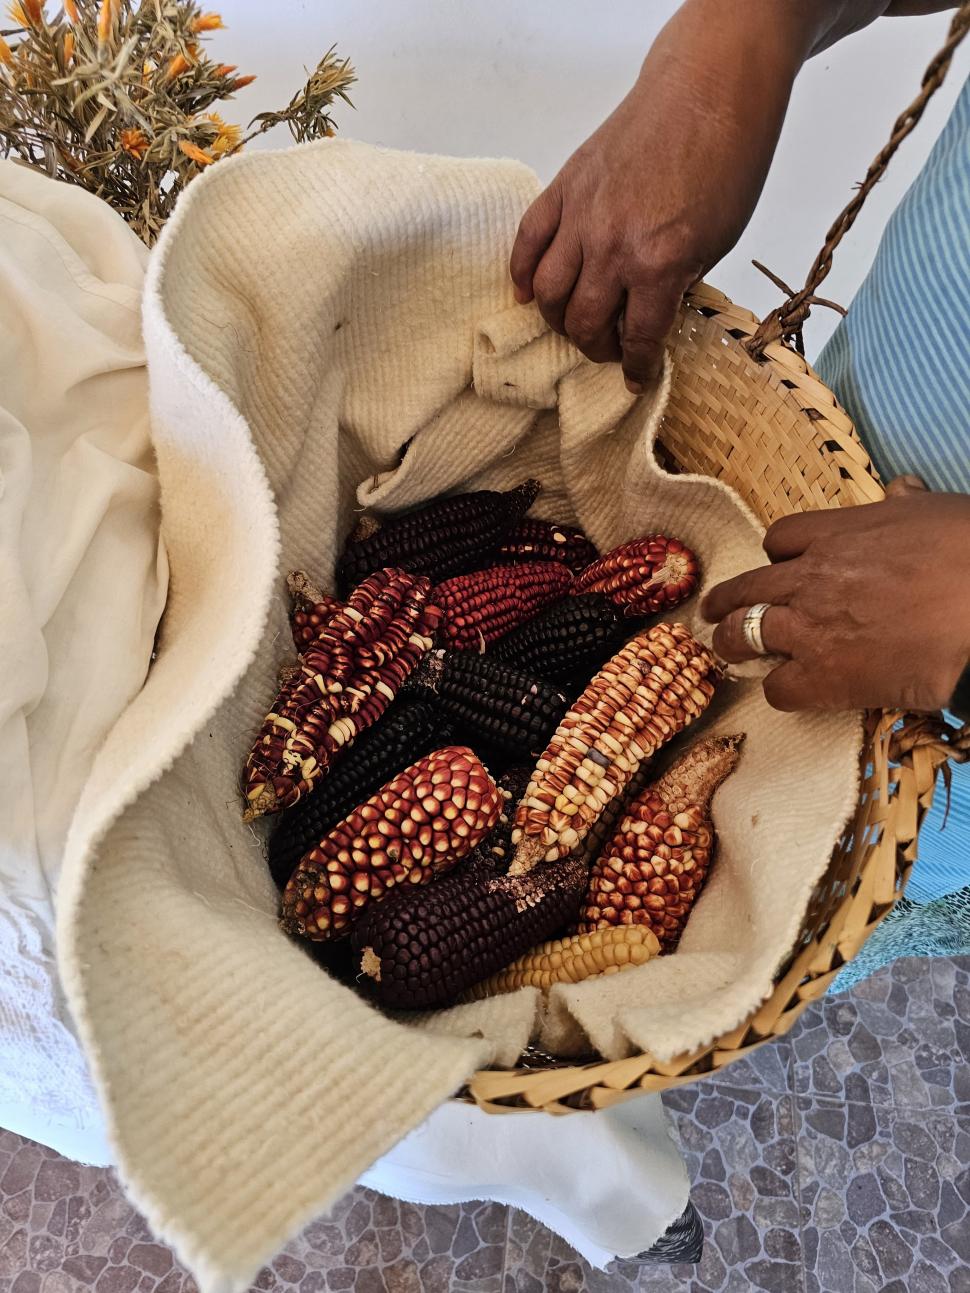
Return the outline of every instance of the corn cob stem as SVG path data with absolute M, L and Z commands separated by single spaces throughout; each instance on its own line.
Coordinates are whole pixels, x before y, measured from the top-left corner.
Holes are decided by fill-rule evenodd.
M 500 812 L 500 796 L 488 773 L 472 751 L 465 747 L 446 747 L 413 764 L 355 810 L 303 858 L 284 889 L 281 926 L 286 932 L 321 941 L 341 934 L 369 903 L 378 901 L 397 885 L 420 886 L 455 865 L 490 832 Z
M 557 983 L 577 983 L 594 976 L 607 975 L 644 964 L 660 952 L 660 944 L 652 931 L 644 926 L 635 926 L 600 929 L 540 944 L 498 973 L 473 987 L 467 995 L 471 1001 L 515 991 L 523 987 L 537 987 L 546 992 Z
M 247 821 L 296 803 L 325 774 L 334 758 L 383 713 L 421 658 L 430 650 L 441 613 L 428 603 L 429 582 L 401 571 L 384 570 L 368 578 L 351 596 L 347 605 L 337 612 L 302 658 L 298 673 L 284 685 L 248 758 L 244 776 Z
M 565 716 L 541 758 L 517 814 L 513 841 L 518 845 L 509 874 L 523 874 L 539 861 L 560 858 L 577 848 L 607 804 L 624 791 L 641 764 L 706 709 L 713 694 L 716 665 L 712 653 L 697 643 L 683 625 L 660 624 L 637 635 L 603 667 Z
M 665 953 L 674 950 L 707 876 L 714 854 L 716 839 L 709 808 L 715 791 L 738 764 L 743 735 L 704 739 L 694 744 L 666 773 L 631 802 L 603 856 L 594 864 L 580 930 L 585 931 L 613 926 L 646 927 L 655 933 Z
M 482 650 L 514 628 L 531 620 L 546 606 L 567 594 L 573 581 L 572 573 L 563 565 L 549 561 L 535 561 L 518 564 L 501 565 L 455 577 L 436 586 L 431 593 L 431 601 L 443 611 L 442 639 L 451 648 L 461 650 Z

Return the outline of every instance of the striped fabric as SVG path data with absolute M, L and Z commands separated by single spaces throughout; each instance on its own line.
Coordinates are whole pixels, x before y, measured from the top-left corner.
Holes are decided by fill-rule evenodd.
M 968 80 L 925 166 L 891 218 L 870 271 L 844 319 L 816 362 L 817 370 L 845 406 L 884 480 L 903 474 L 917 474 L 934 490 L 970 493 L 970 84 Z M 942 793 L 920 836 L 920 856 L 907 895 L 921 904 L 970 885 L 970 765 L 954 769 L 952 799 L 945 831 Z

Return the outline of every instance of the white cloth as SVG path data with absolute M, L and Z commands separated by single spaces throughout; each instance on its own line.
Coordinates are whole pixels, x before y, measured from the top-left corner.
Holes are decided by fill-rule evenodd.
M 150 264 L 143 318 L 170 585 L 156 663 L 94 758 L 66 843 L 58 900 L 58 955 L 62 981 L 104 1104 L 109 1135 L 125 1184 L 156 1230 L 175 1245 L 207 1293 L 242 1290 L 269 1256 L 482 1066 L 509 1064 L 543 1022 L 534 989 L 403 1024 L 385 1018 L 327 976 L 278 932 L 275 894 L 254 836 L 239 821 L 239 765 L 271 699 L 288 632 L 281 569 L 300 565 L 326 576 L 359 501 L 395 509 L 465 483 L 508 485 L 534 472 L 543 478 L 545 514 L 582 522 L 602 547 L 664 522 L 699 551 L 709 582 L 761 559 L 757 524 L 719 481 L 660 473 L 649 452 L 672 373 L 648 399 L 633 400 L 615 368 L 594 368 L 511 299 L 506 257 L 519 215 L 537 189 L 535 176 L 516 164 L 417 157 L 328 141 L 302 149 L 223 162 L 191 185 Z M 777 715 L 765 706 L 755 679 L 726 689 L 707 729 L 747 730 L 744 759 L 715 804 L 722 854 L 678 954 L 627 973 L 553 993 L 552 1034 L 571 1047 L 589 1038 L 618 1064 L 617 1080 L 636 1080 L 631 1050 L 671 1056 L 738 1024 L 769 988 L 853 802 L 859 727 L 851 717 Z M 690 408 L 690 336 L 682 339 L 685 386 L 673 375 L 672 407 Z M 553 1100 L 563 1076 L 550 1075 L 544 1083 Z
M 527 1212 L 564 1239 L 593 1266 L 602 1269 L 618 1257 L 631 1258 L 648 1249 L 683 1214 L 690 1194 L 685 1166 L 669 1132 L 659 1095 L 647 1095 L 605 1110 L 562 1117 L 538 1112 L 497 1117 L 455 1102 L 445 1104 L 364 1175 L 360 1183 L 382 1193 L 416 1203 L 437 1205 L 491 1199 Z
M 62 1014 L 53 953 L 53 901 L 66 829 L 92 752 L 144 678 L 166 587 L 164 560 L 155 561 L 158 524 L 154 467 L 149 450 L 146 377 L 138 317 L 146 253 L 117 216 L 80 191 L 7 163 L 0 165 L 0 454 L 4 492 L 0 507 L 0 641 L 3 645 L 1 767 L 12 796 L 0 828 L 0 1125 L 86 1163 L 108 1165 L 114 1161 L 94 1089 L 69 1020 Z M 649 1247 L 686 1206 L 688 1183 L 679 1155 L 664 1134 L 658 1097 L 645 1097 L 609 1114 L 560 1119 L 538 1114 L 499 1119 L 458 1104 L 446 1104 L 367 1172 L 361 1183 L 397 1197 L 430 1204 L 489 1198 L 518 1206 L 555 1230 L 598 1266 Z M 48 776 L 52 748 L 62 751 L 55 779 Z M 53 688 L 67 674 L 77 686 Z
M 166 568 L 158 542 L 157 481 L 150 447 L 145 362 L 140 329 L 140 301 L 147 252 L 139 241 L 102 203 L 79 189 L 52 183 L 27 168 L 0 162 L 0 777 L 5 801 L 0 823 L 0 1120 L 4 1125 L 89 1161 L 102 1159 L 105 1147 L 95 1092 L 64 1006 L 55 973 L 53 907 L 67 830 L 90 766 L 105 736 L 144 681 L 166 592 Z

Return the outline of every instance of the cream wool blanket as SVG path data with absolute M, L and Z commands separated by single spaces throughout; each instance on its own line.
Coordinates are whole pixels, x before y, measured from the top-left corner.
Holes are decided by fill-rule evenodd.
M 742 765 L 717 797 L 721 858 L 677 955 L 624 975 L 556 992 L 545 1014 L 532 991 L 404 1023 L 388 1021 L 327 977 L 276 929 L 276 900 L 256 835 L 240 823 L 239 766 L 275 690 L 276 669 L 288 654 L 284 571 L 297 565 L 326 577 L 359 505 L 396 509 L 462 485 L 508 485 L 537 474 L 545 486 L 536 512 L 580 524 L 604 547 L 662 524 L 700 551 L 708 584 L 762 561 L 758 528 L 729 491 L 713 481 L 662 475 L 649 450 L 674 372 L 647 398 L 632 400 L 615 368 L 596 368 L 544 328 L 535 309 L 514 307 L 505 264 L 518 219 L 538 184 L 519 164 L 419 157 L 331 141 L 223 164 L 192 185 L 150 263 L 143 324 L 171 585 L 155 663 L 145 686 L 110 734 L 91 773 L 68 843 L 59 910 L 60 973 L 93 1067 L 126 1183 L 156 1229 L 177 1245 L 207 1291 L 242 1289 L 263 1260 L 480 1066 L 511 1064 L 531 1035 L 568 1049 L 591 1042 L 609 1057 L 645 1048 L 668 1057 L 735 1024 L 765 996 L 854 798 L 859 731 L 854 717 L 785 717 L 766 708 L 756 678 L 726 685 L 707 730 L 748 732 Z

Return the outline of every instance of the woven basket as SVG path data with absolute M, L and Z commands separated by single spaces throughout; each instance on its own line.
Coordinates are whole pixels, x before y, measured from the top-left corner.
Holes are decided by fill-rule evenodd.
M 970 3 L 957 13 L 947 44 L 927 70 L 919 97 L 897 122 L 890 143 L 877 158 L 857 195 L 836 221 L 804 287 L 763 322 L 703 283 L 688 296 L 672 345 L 675 378 L 660 434 L 660 451 L 671 468 L 709 475 L 727 482 L 766 525 L 791 512 L 879 501 L 884 491 L 847 415 L 801 354 L 800 330 L 836 247 L 901 140 L 912 129 L 947 70 L 952 53 L 970 25 Z M 808 907 L 799 940 L 767 1000 L 740 1025 L 702 1049 L 662 1064 L 648 1053 L 613 1062 L 560 1065 L 551 1057 L 533 1054 L 527 1068 L 476 1073 L 461 1097 L 492 1113 L 532 1110 L 560 1113 L 600 1109 L 636 1095 L 683 1084 L 742 1058 L 762 1043 L 785 1034 L 807 1005 L 822 995 L 900 897 L 915 859 L 919 826 L 932 803 L 937 776 L 949 757 L 966 757 L 966 731 L 952 744 L 941 717 L 878 712 L 869 714 L 858 806 Z

